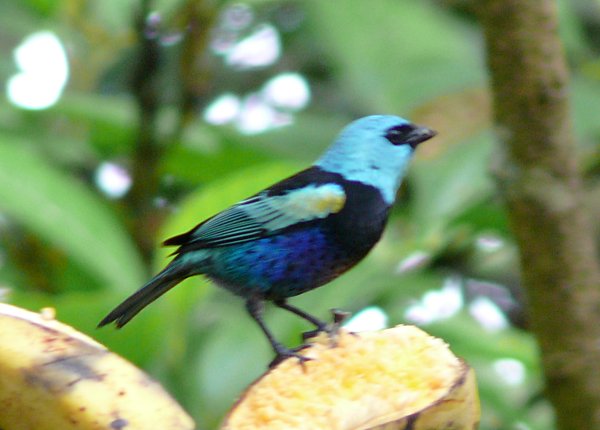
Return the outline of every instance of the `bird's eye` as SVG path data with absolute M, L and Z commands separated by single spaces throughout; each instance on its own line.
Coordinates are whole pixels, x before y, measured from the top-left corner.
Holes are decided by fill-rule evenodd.
M 385 137 L 388 141 L 394 145 L 399 145 L 407 143 L 407 138 L 414 130 L 414 126 L 407 124 L 401 124 L 403 125 L 396 126 L 389 128 L 386 132 Z

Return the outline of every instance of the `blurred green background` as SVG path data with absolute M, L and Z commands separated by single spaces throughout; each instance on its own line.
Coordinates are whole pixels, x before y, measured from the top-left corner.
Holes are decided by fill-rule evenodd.
M 479 380 L 483 412 L 481 429 L 552 429 L 552 411 L 543 396 L 536 345 L 529 333 L 520 285 L 517 253 L 491 173 L 500 152 L 494 147 L 481 36 L 468 0 L 418 0 L 268 1 L 167 0 L 147 1 L 22 0 L 0 2 L 0 77 L 4 94 L 0 102 L 0 300 L 35 310 L 45 306 L 56 307 L 58 318 L 95 337 L 159 379 L 204 429 L 213 429 L 244 387 L 263 372 L 273 355 L 262 334 L 244 311 L 242 301 L 198 278 L 188 280 L 145 311 L 123 330 L 94 328 L 102 317 L 167 261 L 168 250 L 158 248 L 161 240 L 184 231 L 223 208 L 310 164 L 346 123 L 359 116 L 377 113 L 397 114 L 436 129 L 440 136 L 420 148 L 382 241 L 361 265 L 329 285 L 294 299 L 293 303 L 325 319 L 332 307 L 356 313 L 373 305 L 391 324 L 415 323 L 450 343 L 452 349 L 475 367 Z M 562 34 L 572 74 L 573 114 L 593 217 L 600 220 L 600 0 L 575 0 L 560 2 Z M 266 322 L 287 345 L 298 345 L 300 333 L 310 327 L 282 311 L 269 311 Z M 356 323 L 375 323 L 365 313 Z

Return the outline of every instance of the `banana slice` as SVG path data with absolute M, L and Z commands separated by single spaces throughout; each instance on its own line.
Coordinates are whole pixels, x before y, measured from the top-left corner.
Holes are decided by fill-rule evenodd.
M 323 334 L 309 347 L 303 350 L 302 354 L 313 359 L 301 365 L 297 359 L 288 359 L 264 375 L 247 390 L 226 417 L 222 430 L 295 430 L 299 429 L 322 430 L 361 430 L 374 429 L 423 430 L 438 429 L 461 430 L 477 428 L 480 410 L 474 373 L 465 362 L 453 355 L 445 343 L 412 326 L 398 326 L 387 330 L 354 334 L 341 330 L 334 342 Z
M 173 399 L 154 381 L 134 366 L 90 338 L 53 319 L 53 311 L 45 311 L 41 315 L 9 305 L 0 303 L 0 430 L 73 430 L 92 429 L 96 430 L 173 429 L 194 429 L 194 422 Z

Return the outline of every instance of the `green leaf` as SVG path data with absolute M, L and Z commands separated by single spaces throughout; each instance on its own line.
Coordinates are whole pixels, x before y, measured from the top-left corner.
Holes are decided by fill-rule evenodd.
M 26 148 L 25 143 L 6 135 L 0 135 L 0 209 L 26 228 L 34 232 L 44 239 L 62 250 L 83 268 L 113 288 L 130 291 L 131 285 L 138 285 L 143 277 L 143 266 L 140 258 L 126 232 L 112 212 L 93 193 L 78 182 L 52 167 L 36 153 Z
M 479 84 L 483 77 L 477 44 L 472 42 L 477 36 L 467 27 L 430 3 L 417 0 L 404 1 L 384 0 L 369 2 L 362 0 L 345 0 L 342 7 L 338 2 L 315 0 L 306 3 L 309 31 L 313 32 L 321 49 L 339 65 L 337 69 L 346 95 L 356 106 L 363 106 L 370 112 L 393 112 L 406 110 L 408 106 L 413 106 L 440 94 Z
M 204 150 L 193 144 L 175 145 L 168 151 L 162 162 L 161 169 L 164 173 L 174 175 L 180 180 L 186 180 L 191 183 L 200 183 L 210 181 L 214 179 L 259 163 L 263 163 L 270 159 L 270 154 L 249 145 L 245 145 L 241 142 L 222 139 L 215 145 L 214 150 Z
M 135 106 L 132 99 L 120 96 L 111 96 L 88 93 L 79 93 L 70 91 L 61 97 L 61 101 L 45 114 L 49 116 L 61 115 L 66 117 L 71 123 L 85 125 L 90 128 L 90 143 L 108 157 L 129 153 L 131 148 L 130 144 L 134 139 L 138 123 L 136 119 Z
M 488 173 L 489 160 L 491 149 L 491 137 L 489 133 L 484 133 L 470 140 L 453 146 L 444 152 L 429 158 L 417 158 L 411 169 L 411 184 L 414 189 L 415 198 L 411 202 L 411 217 L 424 235 L 436 234 L 451 221 L 469 209 L 475 204 L 490 196 L 494 188 L 493 183 Z
M 253 135 L 241 135 L 237 132 L 229 132 L 225 137 L 235 141 L 242 141 L 251 146 L 256 146 L 273 154 L 306 162 L 312 162 L 321 155 L 334 140 L 343 127 L 356 118 L 348 117 L 342 113 L 302 112 L 295 116 L 293 125 L 276 128 L 264 133 Z M 227 128 L 223 128 L 223 134 L 228 132 Z

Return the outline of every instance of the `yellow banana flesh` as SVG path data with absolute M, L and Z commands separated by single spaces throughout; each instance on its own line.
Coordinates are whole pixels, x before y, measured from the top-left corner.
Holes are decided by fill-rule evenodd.
M 459 430 L 476 429 L 479 421 L 479 404 L 474 372 L 465 362 L 453 355 L 445 343 L 412 326 L 398 326 L 387 330 L 353 334 L 341 330 L 333 346 L 330 338 L 323 334 L 309 347 L 300 352 L 313 360 L 300 364 L 296 358 L 287 359 L 261 377 L 244 393 L 226 417 L 222 430 L 296 430 L 300 429 L 321 430 L 429 430 L 436 429 Z

